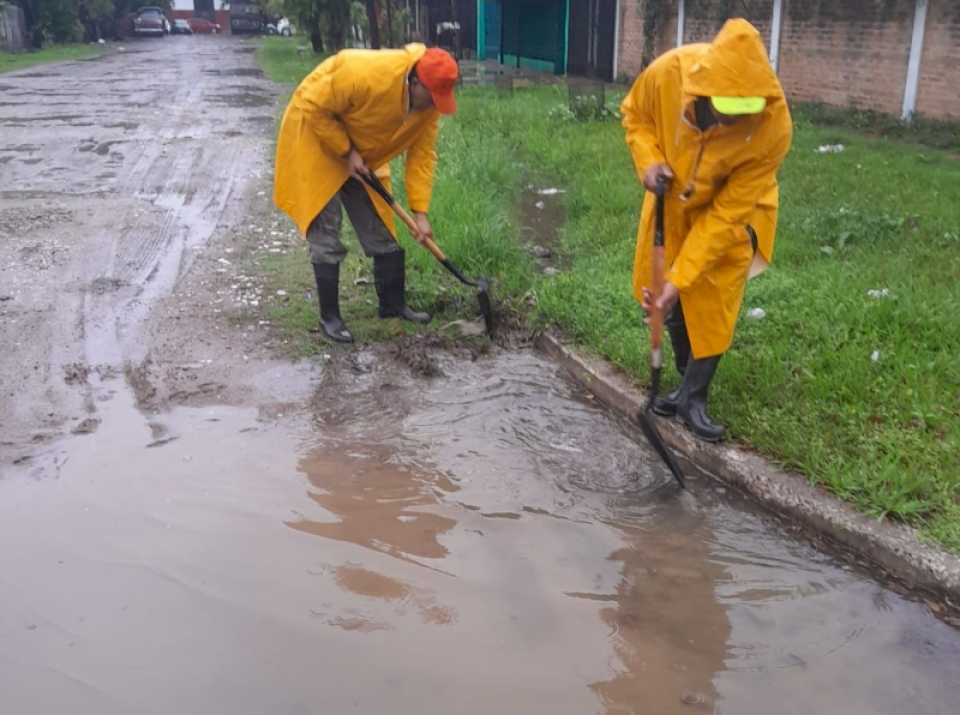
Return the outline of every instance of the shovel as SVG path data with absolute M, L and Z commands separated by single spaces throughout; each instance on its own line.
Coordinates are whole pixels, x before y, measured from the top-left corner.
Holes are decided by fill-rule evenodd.
M 483 317 L 487 334 L 492 337 L 495 326 L 490 293 L 490 283 L 486 278 L 468 279 L 445 255 L 441 249 L 433 240 L 426 237 L 417 238 L 433 255 L 439 262 L 463 284 L 476 288 L 479 306 Z M 415 236 L 420 236 L 420 231 L 415 221 L 409 214 L 386 189 L 380 179 L 375 174 L 371 173 L 363 176 L 366 183 L 383 198 L 395 213 L 407 226 Z
M 654 239 L 652 291 L 654 306 L 650 313 L 651 351 L 651 381 L 648 399 L 645 408 L 637 414 L 637 420 L 650 444 L 667 466 L 681 487 L 685 489 L 686 485 L 682 472 L 674 456 L 665 445 L 656 427 L 652 413 L 652 408 L 659 392 L 662 363 L 663 313 L 655 304 L 662 291 L 664 282 L 664 200 L 665 187 L 663 182 L 658 182 L 656 193 L 656 218 Z

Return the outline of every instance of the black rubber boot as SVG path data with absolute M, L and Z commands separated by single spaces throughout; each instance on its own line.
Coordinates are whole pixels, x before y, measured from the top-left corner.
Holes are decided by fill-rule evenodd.
M 674 355 L 675 365 L 678 373 L 683 377 L 690 359 L 691 348 L 680 303 L 677 303 L 664 322 L 669 332 Z M 675 416 L 680 398 L 682 385 L 664 396 L 657 398 L 654 402 L 653 409 L 656 414 L 667 417 Z
M 721 355 L 717 355 L 707 358 L 690 360 L 687 366 L 676 407 L 676 412 L 695 435 L 707 442 L 716 442 L 722 440 L 726 428 L 712 420 L 706 412 L 709 386 L 715 374 Z
M 670 336 L 677 372 L 683 377 L 691 354 L 691 347 L 680 302 L 678 302 L 664 322 Z
M 430 322 L 431 317 L 428 313 L 415 311 L 406 305 L 405 296 L 405 253 L 402 249 L 395 252 L 374 256 L 374 270 L 375 284 L 379 299 L 379 318 L 393 318 L 397 317 L 416 323 L 425 324 Z
M 332 341 L 340 343 L 352 343 L 354 339 L 341 318 L 339 304 L 339 264 L 313 263 L 320 311 L 320 323 L 323 334 Z

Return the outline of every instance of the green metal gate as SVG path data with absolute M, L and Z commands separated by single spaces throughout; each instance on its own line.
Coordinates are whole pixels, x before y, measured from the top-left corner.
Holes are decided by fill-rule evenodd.
M 483 48 L 478 47 L 478 55 L 490 59 L 496 59 L 503 64 L 515 67 L 562 74 L 566 71 L 567 59 L 567 27 L 569 16 L 569 0 L 478 0 L 478 44 L 483 43 Z

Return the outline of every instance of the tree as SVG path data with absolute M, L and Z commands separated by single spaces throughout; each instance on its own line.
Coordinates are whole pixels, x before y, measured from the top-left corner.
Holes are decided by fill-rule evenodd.
M 100 39 L 105 34 L 112 34 L 112 32 L 104 32 L 105 28 L 112 25 L 115 9 L 113 0 L 78 0 L 78 19 L 84 29 L 84 40 L 88 42 L 94 42 Z
M 370 45 L 372 49 L 380 49 L 381 45 L 379 29 L 379 15 L 376 0 L 365 0 L 369 31 Z
M 345 46 L 351 23 L 351 0 L 282 0 L 282 8 L 289 14 L 295 17 L 304 28 L 310 37 L 314 53 L 323 53 L 328 44 L 335 52 Z

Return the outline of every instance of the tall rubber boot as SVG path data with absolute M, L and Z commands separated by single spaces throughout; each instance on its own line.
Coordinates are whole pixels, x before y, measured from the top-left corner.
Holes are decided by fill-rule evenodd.
M 374 256 L 374 272 L 375 284 L 379 299 L 379 318 L 392 318 L 397 317 L 416 323 L 425 324 L 430 322 L 431 317 L 428 313 L 415 311 L 406 305 L 405 294 L 405 253 L 402 249 L 390 253 Z
M 670 336 L 677 372 L 683 377 L 691 354 L 691 348 L 680 304 L 678 302 L 664 322 Z M 675 390 L 655 400 L 653 407 L 654 412 L 662 416 L 673 417 L 676 413 L 682 387 L 677 387 Z
M 707 442 L 716 442 L 722 440 L 726 428 L 712 420 L 706 412 L 709 388 L 722 355 L 717 355 L 708 358 L 698 359 L 691 359 L 688 363 L 681 388 L 681 392 L 676 411 L 690 430 L 697 436 Z
M 339 264 L 313 263 L 320 313 L 320 323 L 323 334 L 330 340 L 340 343 L 352 343 L 354 339 L 341 317 L 339 305 L 339 276 L 340 268 Z

